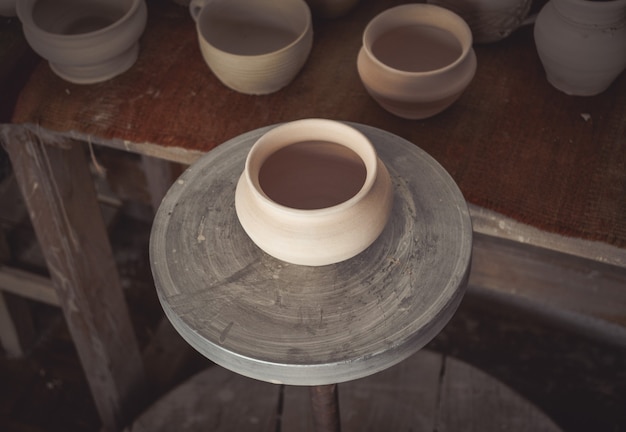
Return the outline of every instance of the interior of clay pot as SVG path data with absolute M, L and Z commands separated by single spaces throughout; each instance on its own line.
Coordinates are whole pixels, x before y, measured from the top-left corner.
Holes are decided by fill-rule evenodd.
M 308 210 L 327 208 L 343 203 L 357 194 L 365 183 L 367 172 L 366 165 L 356 152 L 342 145 L 324 141 L 307 141 L 289 145 L 278 150 L 267 157 L 259 171 L 259 185 L 267 197 L 279 204 L 290 208 Z
M 237 2 L 230 2 L 220 5 L 220 9 L 212 10 L 209 6 L 207 11 L 201 15 L 201 32 L 205 40 L 219 50 L 236 55 L 261 55 L 275 52 L 295 42 L 307 27 L 307 20 L 308 14 L 304 6 L 297 3 L 291 4 L 287 2 L 268 3 L 263 5 L 257 5 L 254 9 L 248 4 L 241 5 Z
M 428 25 L 417 24 L 402 26 L 385 31 L 372 42 L 371 53 L 380 61 L 391 68 L 408 72 L 426 72 L 441 69 L 457 60 L 463 54 L 463 48 L 460 42 L 454 34 L 446 30 Z
M 37 27 L 47 32 L 62 35 L 77 35 L 97 31 L 107 27 L 119 20 L 129 11 L 132 5 L 132 0 L 39 0 L 35 3 L 32 13 L 33 21 Z

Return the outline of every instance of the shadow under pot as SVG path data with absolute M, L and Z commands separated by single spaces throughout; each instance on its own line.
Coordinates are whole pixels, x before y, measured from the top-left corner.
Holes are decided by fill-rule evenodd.
M 128 70 L 137 60 L 139 49 L 138 41 L 145 28 L 147 19 L 147 8 L 144 0 L 22 0 L 17 3 L 17 14 L 23 25 L 25 37 L 33 50 L 48 61 L 52 70 L 60 77 L 67 81 L 79 84 L 89 84 L 108 80 Z

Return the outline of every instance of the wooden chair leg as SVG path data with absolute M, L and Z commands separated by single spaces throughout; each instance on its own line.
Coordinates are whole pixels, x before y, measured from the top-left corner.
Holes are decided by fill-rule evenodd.
M 155 158 L 146 156 L 142 156 L 142 166 L 146 177 L 146 181 L 153 209 L 156 212 L 163 198 L 171 186 L 174 179 L 174 175 L 171 164 L 170 162 Z
M 133 414 L 133 402 L 145 383 L 142 360 L 127 308 L 105 226 L 103 221 L 82 143 L 56 141 L 44 145 L 42 138 L 28 131 L 17 129 L 7 129 L 1 138 L 9 155 L 34 228 L 64 312 L 66 321 L 76 347 L 96 405 L 105 428 L 112 431 L 122 429 Z
M 0 282 L 0 343 L 6 354 L 10 357 L 21 357 L 24 353 L 31 345 L 35 338 L 35 331 L 29 305 L 27 301 L 21 298 L 4 293 L 2 285 Z M 0 271 L 2 271 L 2 264 L 10 259 L 10 251 L 5 233 L 0 227 Z

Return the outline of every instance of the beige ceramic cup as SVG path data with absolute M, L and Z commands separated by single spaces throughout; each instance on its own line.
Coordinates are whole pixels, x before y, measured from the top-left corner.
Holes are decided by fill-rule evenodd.
M 289 84 L 302 68 L 308 57 L 312 46 L 313 34 L 310 9 L 304 0 L 265 1 L 261 0 L 192 0 L 190 4 L 190 13 L 196 22 L 199 44 L 204 59 L 211 70 L 224 85 L 238 92 L 257 95 L 273 93 Z
M 477 65 L 476 57 L 472 45 L 472 33 L 466 22 L 457 14 L 438 6 L 426 4 L 406 4 L 389 9 L 376 16 L 367 26 L 363 35 L 363 45 L 358 55 L 357 66 L 361 80 L 369 94 L 386 110 L 400 117 L 411 119 L 423 119 L 437 114 L 446 109 L 458 99 L 474 77 Z
M 393 200 L 393 188 L 389 173 L 369 139 L 357 129 L 338 121 L 312 118 L 285 123 L 271 129 L 257 140 L 248 154 L 243 172 L 238 182 L 235 195 L 235 205 L 237 216 L 243 228 L 254 243 L 271 256 L 293 264 L 313 266 L 328 265 L 352 258 L 370 246 L 381 234 L 389 218 Z

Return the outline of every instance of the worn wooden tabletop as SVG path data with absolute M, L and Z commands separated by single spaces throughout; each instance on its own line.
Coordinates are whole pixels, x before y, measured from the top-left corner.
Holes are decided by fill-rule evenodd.
M 46 132 L 182 161 L 195 160 L 198 151 L 205 152 L 238 135 L 263 126 L 300 118 L 315 117 L 352 121 L 377 127 L 405 138 L 429 153 L 450 172 L 469 202 L 549 232 L 603 242 L 623 249 L 626 245 L 626 118 L 626 73 L 619 77 L 607 91 L 594 97 L 572 97 L 558 91 L 548 83 L 534 44 L 532 26 L 526 26 L 500 42 L 474 46 L 479 64 L 473 81 L 458 101 L 440 115 L 420 121 L 403 120 L 386 112 L 368 95 L 358 77 L 356 60 L 365 26 L 376 14 L 405 0 L 361 0 L 351 13 L 336 20 L 314 20 L 314 45 L 306 64 L 291 85 L 266 97 L 240 94 L 223 86 L 205 64 L 200 53 L 195 25 L 187 9 L 167 0 L 150 0 L 148 25 L 142 38 L 138 62 L 127 72 L 107 82 L 86 86 L 70 84 L 55 76 L 45 61 L 39 64 L 17 101 L 12 121 L 42 134 Z
M 222 145 L 192 165 L 172 187 L 164 199 L 155 219 L 151 239 L 151 263 L 159 296 L 167 316 L 185 339 L 196 349 L 218 364 L 247 376 L 270 382 L 303 385 L 319 385 L 350 380 L 375 373 L 401 361 L 430 341 L 449 320 L 462 298 L 468 277 L 472 243 L 472 231 L 467 205 L 454 181 L 437 162 L 411 143 L 381 130 L 362 125 L 355 125 L 369 137 L 390 172 L 394 189 L 394 206 L 391 218 L 381 236 L 370 248 L 352 259 L 329 266 L 313 267 L 291 265 L 270 257 L 255 246 L 239 225 L 234 208 L 234 192 L 249 148 L 267 127 L 242 135 Z

